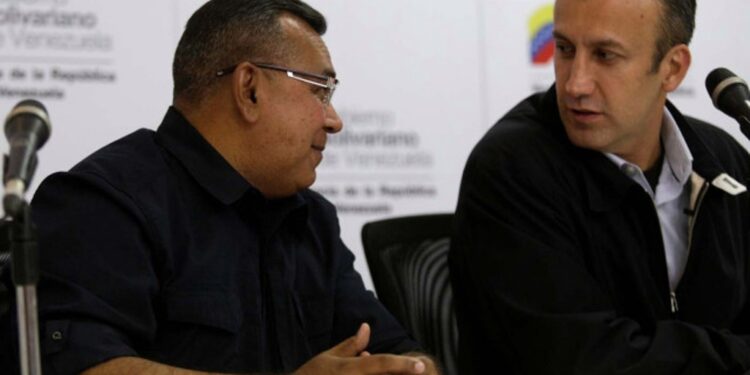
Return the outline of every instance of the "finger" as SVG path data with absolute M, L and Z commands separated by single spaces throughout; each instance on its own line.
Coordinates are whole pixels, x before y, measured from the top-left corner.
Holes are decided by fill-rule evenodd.
M 425 366 L 425 369 L 424 374 L 438 374 L 438 366 L 433 359 L 427 356 L 418 356 L 414 357 L 416 358 L 423 362 Z
M 347 366 L 346 373 L 381 374 L 389 373 L 400 374 L 421 374 L 425 372 L 426 367 L 423 361 L 413 357 L 394 355 L 377 354 L 351 359 Z
M 363 323 L 358 330 L 355 336 L 353 336 L 343 341 L 329 350 L 328 352 L 333 355 L 341 357 L 352 357 L 356 356 L 366 348 L 369 342 L 370 332 L 370 328 L 367 323 Z
M 417 358 L 423 362 L 425 366 L 425 370 L 424 374 L 438 374 L 440 373 L 438 364 L 436 363 L 435 359 L 423 353 L 417 352 L 410 352 L 408 353 L 403 353 L 402 355 L 408 356 L 413 358 Z
M 367 351 L 364 351 L 359 354 L 359 357 L 366 357 L 371 355 L 372 354 Z
M 357 341 L 358 347 L 357 353 L 361 352 L 366 349 L 367 345 L 368 345 L 371 332 L 371 329 L 368 323 L 362 323 L 356 335 Z

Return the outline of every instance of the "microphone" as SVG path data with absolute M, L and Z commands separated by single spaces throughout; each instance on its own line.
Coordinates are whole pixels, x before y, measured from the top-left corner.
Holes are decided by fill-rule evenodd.
M 715 107 L 724 113 L 738 121 L 741 131 L 750 139 L 750 91 L 746 82 L 726 68 L 716 68 L 706 77 L 706 87 Z
M 17 216 L 24 207 L 24 194 L 27 189 L 36 167 L 36 151 L 43 146 L 49 137 L 51 128 L 48 114 L 43 104 L 35 100 L 29 99 L 18 103 L 6 118 L 5 127 L 5 134 L 10 146 L 9 154 L 5 159 L 4 181 L 5 187 L 5 193 L 3 199 L 3 207 L 6 213 L 13 217 Z

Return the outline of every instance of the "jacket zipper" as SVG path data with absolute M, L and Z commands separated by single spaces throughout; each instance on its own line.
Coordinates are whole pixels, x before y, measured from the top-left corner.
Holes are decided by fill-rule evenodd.
M 671 310 L 672 314 L 676 314 L 679 310 L 679 307 L 677 299 L 676 294 L 674 291 L 670 291 L 670 300 Z
M 701 189 L 697 197 L 694 207 L 694 210 L 691 206 L 692 214 L 689 219 L 688 234 L 688 258 L 692 250 L 692 241 L 695 223 L 702 204 L 703 200 L 710 185 L 708 182 L 704 182 L 701 187 Z M 670 290 L 670 304 L 672 315 L 676 314 L 679 310 L 679 306 L 677 297 L 675 291 Z

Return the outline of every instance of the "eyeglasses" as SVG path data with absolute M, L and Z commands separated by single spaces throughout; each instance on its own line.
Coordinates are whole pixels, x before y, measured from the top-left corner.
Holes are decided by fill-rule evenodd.
M 318 97 L 324 105 L 329 105 L 332 97 L 336 88 L 339 83 L 339 80 L 331 76 L 317 74 L 295 70 L 280 66 L 270 64 L 250 62 L 260 68 L 284 72 L 285 72 L 288 77 L 317 87 L 327 89 Z M 230 67 L 220 70 L 215 73 L 215 77 L 222 77 L 233 72 L 237 68 L 238 64 Z M 325 82 L 325 83 L 312 80 L 315 79 Z

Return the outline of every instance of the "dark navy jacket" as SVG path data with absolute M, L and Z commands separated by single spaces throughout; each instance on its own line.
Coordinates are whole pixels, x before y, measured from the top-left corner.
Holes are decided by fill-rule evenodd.
M 455 220 L 455 230 L 449 259 L 457 301 L 462 375 L 487 374 L 742 374 L 750 369 L 750 193 L 732 194 L 726 184 L 750 186 L 750 156 L 737 142 L 721 130 L 703 122 L 682 116 L 672 105 L 668 105 L 694 157 L 693 195 L 695 207 L 686 207 L 686 214 L 693 215 L 692 242 L 685 272 L 676 291 L 677 309 L 672 309 L 665 256 L 658 217 L 650 196 L 599 152 L 577 148 L 568 141 L 558 113 L 554 90 L 527 98 L 499 121 L 474 148 L 465 168 Z
M 170 109 L 158 131 L 140 130 L 94 153 L 67 173 L 54 174 L 43 182 L 32 201 L 33 217 L 39 230 L 42 279 L 39 285 L 41 339 L 45 374 L 72 374 L 116 356 L 138 356 L 177 367 L 216 372 L 288 373 L 315 355 L 353 335 L 363 321 L 372 324 L 370 352 L 405 352 L 419 348 L 365 287 L 353 266 L 354 257 L 341 241 L 334 206 L 309 189 L 287 199 L 266 200 L 235 171 L 175 109 Z

